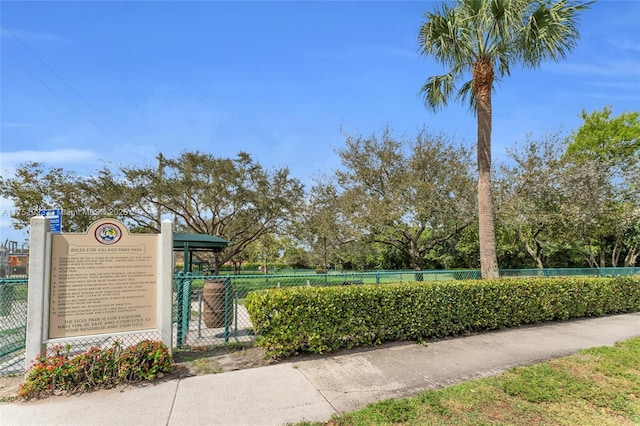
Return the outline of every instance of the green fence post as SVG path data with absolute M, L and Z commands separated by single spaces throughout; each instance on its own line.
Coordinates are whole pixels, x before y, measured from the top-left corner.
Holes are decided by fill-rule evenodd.
M 225 326 L 224 337 L 225 344 L 227 344 L 229 339 L 229 331 L 230 319 L 231 315 L 230 314 L 230 293 L 231 281 L 228 275 L 225 280 L 225 296 L 224 305 L 225 303 L 224 310 L 224 322 Z
M 182 317 L 182 305 L 181 303 L 183 290 L 182 287 L 184 276 L 184 272 L 180 271 L 174 278 L 175 280 L 174 284 L 175 302 L 175 310 L 176 336 L 176 346 L 179 347 L 182 341 L 181 319 Z
M 178 318 L 177 331 L 177 346 L 181 348 L 185 341 L 189 326 L 191 292 L 191 277 L 189 273 L 179 276 L 178 293 L 177 299 L 178 305 L 177 314 Z
M 191 314 L 191 306 L 192 284 L 192 274 L 188 274 L 186 281 L 185 281 L 183 297 L 182 301 L 183 305 L 183 344 L 186 340 L 187 334 L 189 329 L 189 325 Z

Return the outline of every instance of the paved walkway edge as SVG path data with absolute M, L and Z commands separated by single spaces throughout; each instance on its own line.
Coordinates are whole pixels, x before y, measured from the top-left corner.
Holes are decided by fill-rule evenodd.
M 640 313 L 628 314 L 538 325 L 431 342 L 425 346 L 413 343 L 393 343 L 371 349 L 355 350 L 335 355 L 219 374 L 200 376 L 137 387 L 102 391 L 75 396 L 50 398 L 40 401 L 0 404 L 0 424 L 4 426 L 45 425 L 85 426 L 102 425 L 134 426 L 261 425 L 280 425 L 304 421 L 326 421 L 332 414 L 353 411 L 375 401 L 414 395 L 425 389 L 433 389 L 499 373 L 515 366 L 526 365 L 571 354 L 582 349 L 612 345 L 616 342 L 640 336 Z

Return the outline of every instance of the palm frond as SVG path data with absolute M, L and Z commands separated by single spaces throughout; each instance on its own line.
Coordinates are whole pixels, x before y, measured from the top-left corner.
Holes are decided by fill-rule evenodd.
M 566 0 L 458 0 L 451 5 L 444 4 L 434 12 L 424 14 L 426 20 L 420 28 L 418 38 L 421 56 L 430 57 L 449 69 L 447 74 L 429 78 L 420 90 L 425 99 L 425 105 L 434 110 L 446 105 L 446 100 L 455 90 L 454 84 L 459 77 L 470 72 L 477 61 L 488 61 L 494 65 L 494 74 L 497 79 L 509 75 L 514 63 L 535 69 L 545 59 L 556 60 L 565 57 L 575 46 L 578 38 L 577 19 L 580 12 L 588 8 L 594 1 Z M 472 107 L 474 101 L 471 87 L 465 85 L 458 91 L 458 98 L 464 100 L 468 98 Z
M 432 110 L 436 111 L 446 106 L 450 97 L 455 88 L 455 76 L 450 73 L 429 77 L 419 92 L 423 95 L 425 106 Z
M 462 85 L 458 92 L 457 99 L 464 103 L 466 101 L 468 102 L 468 106 L 470 111 L 471 111 L 475 114 L 477 110 L 476 98 L 473 94 L 473 81 L 469 80 Z
M 456 10 L 443 5 L 440 11 L 436 13 L 429 13 L 425 14 L 426 21 L 420 28 L 418 36 L 418 40 L 421 55 L 434 57 L 437 62 L 447 67 L 453 67 L 464 61 L 468 62 L 468 58 L 471 56 L 470 45 L 467 39 L 466 25 L 463 21 L 464 16 Z
M 594 1 L 576 2 L 565 0 L 556 2 L 540 1 L 522 27 L 517 46 L 520 50 L 524 66 L 533 68 L 538 66 L 545 59 L 557 60 L 564 58 L 574 48 L 579 37 L 579 32 L 577 28 L 577 14 L 589 7 Z

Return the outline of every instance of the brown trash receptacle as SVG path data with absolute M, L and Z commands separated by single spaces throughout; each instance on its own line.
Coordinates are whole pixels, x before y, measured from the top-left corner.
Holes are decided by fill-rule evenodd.
M 203 298 L 204 306 L 203 310 L 204 318 L 204 322 L 207 328 L 220 328 L 225 327 L 225 279 L 214 279 L 210 280 L 206 280 L 203 289 Z M 229 310 L 228 325 L 232 324 L 234 315 L 233 308 L 233 304 L 232 300 L 229 300 Z

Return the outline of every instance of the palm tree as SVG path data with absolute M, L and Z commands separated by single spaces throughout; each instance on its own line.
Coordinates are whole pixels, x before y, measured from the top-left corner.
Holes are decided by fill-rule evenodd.
M 559 60 L 575 47 L 579 34 L 576 25 L 579 12 L 589 7 L 592 2 L 533 0 L 458 0 L 451 7 L 444 3 L 433 13 L 425 13 L 426 20 L 420 28 L 418 39 L 422 56 L 431 56 L 448 69 L 449 73 L 429 77 L 421 89 L 426 106 L 434 111 L 446 105 L 460 79 L 471 74 L 471 79 L 460 86 L 456 98 L 467 101 L 477 117 L 478 210 L 481 273 L 483 278 L 499 278 L 496 249 L 491 191 L 491 149 L 492 109 L 491 98 L 494 80 L 510 74 L 510 68 L 514 63 L 530 68 L 537 68 L 545 59 Z

